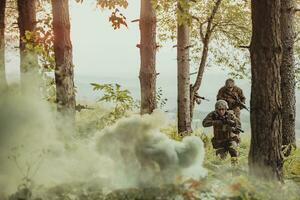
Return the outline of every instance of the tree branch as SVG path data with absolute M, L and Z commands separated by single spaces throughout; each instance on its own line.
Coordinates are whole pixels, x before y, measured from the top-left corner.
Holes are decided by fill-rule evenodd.
M 201 20 L 197 17 L 193 15 L 191 16 L 193 20 L 194 19 L 198 21 L 199 23 L 200 21 Z
M 184 49 L 188 49 L 194 46 L 195 45 L 187 45 L 189 46 L 185 46 Z
M 300 8 L 294 8 L 294 12 L 299 12 L 300 10 Z
M 216 14 L 222 0 L 218 0 L 215 2 L 215 6 L 214 6 L 211 14 L 209 18 L 208 19 L 208 23 L 207 30 L 206 32 L 210 31 L 211 33 L 212 29 L 211 31 L 211 26 L 213 22 L 213 20 L 215 16 L 215 14 Z
M 202 42 L 204 42 L 204 38 L 203 27 L 204 23 L 207 23 L 205 22 L 203 23 L 200 23 L 199 30 L 200 35 Z
M 208 56 L 209 42 L 212 32 L 215 27 L 214 25 L 212 28 L 212 24 L 216 14 L 218 10 L 222 0 L 217 0 L 209 17 L 207 21 L 208 24 L 207 25 L 205 36 L 203 36 L 203 32 L 202 28 L 203 24 L 200 24 L 200 33 L 203 44 L 203 48 L 202 52 L 201 59 L 195 82 L 193 85 L 191 83 L 190 88 L 190 114 L 192 118 L 192 115 L 195 103 L 197 100 L 196 96 L 199 89 L 201 85 L 202 80 L 207 59 Z M 202 32 L 202 36 L 201 34 Z
M 197 74 L 199 72 L 193 72 L 189 74 L 190 76 L 193 75 Z
M 207 25 L 205 36 L 201 36 L 203 44 L 203 50 L 202 52 L 200 64 L 196 80 L 194 84 L 191 88 L 193 92 L 193 93 L 197 92 L 200 87 L 203 75 L 206 62 L 208 53 L 208 48 L 209 40 L 211 36 L 212 30 L 213 32 L 212 25 L 213 21 L 216 14 L 220 5 L 222 0 L 217 0 L 209 17 L 207 21 L 208 24 Z M 204 24 L 200 24 L 200 28 L 202 29 L 202 26 Z M 202 30 L 200 32 L 202 32 L 203 34 Z
M 224 23 L 220 23 L 216 25 L 219 27 L 223 27 L 232 26 L 237 28 L 241 30 L 248 31 L 250 30 L 245 26 L 242 26 L 235 23 L 225 22 Z
M 248 45 L 246 46 L 242 45 L 237 47 L 242 48 L 250 49 L 249 48 L 251 47 Z

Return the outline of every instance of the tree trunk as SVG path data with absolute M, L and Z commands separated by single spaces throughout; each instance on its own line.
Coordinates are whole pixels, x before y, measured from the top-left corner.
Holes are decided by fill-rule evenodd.
M 190 88 L 189 65 L 189 29 L 188 24 L 184 23 L 182 24 L 178 24 L 177 31 L 177 73 L 178 95 L 178 102 L 177 107 L 178 113 L 178 133 L 188 134 L 192 131 L 191 127 L 190 112 Z M 178 8 L 179 12 L 185 12 L 181 8 L 178 1 Z
M 217 12 L 222 0 L 217 0 L 209 17 L 207 23 L 207 27 L 206 32 L 204 37 L 203 38 L 202 27 L 200 30 L 200 34 L 202 38 L 203 47 L 202 52 L 201 59 L 197 76 L 196 80 L 193 86 L 191 86 L 190 97 L 190 112 L 191 120 L 192 122 L 195 102 L 197 97 L 196 96 L 197 92 L 199 89 L 200 88 L 205 68 L 208 55 L 209 45 L 211 35 L 213 31 L 213 26 L 212 26 L 215 15 Z
M 72 58 L 72 46 L 70 38 L 70 30 L 69 9 L 69 5 L 68 0 L 52 0 L 53 23 L 54 39 L 54 44 L 55 60 L 56 64 L 55 69 L 56 95 L 58 109 L 62 114 L 67 115 L 73 119 L 75 118 L 75 101 L 74 80 L 74 76 Z
M 251 121 L 251 142 L 249 156 L 249 167 L 250 173 L 259 177 L 264 177 L 268 179 L 275 179 L 282 180 L 283 176 L 282 172 L 283 160 L 281 155 L 282 125 L 282 118 L 281 113 L 282 109 L 280 68 L 282 51 L 281 47 L 280 28 L 280 0 L 270 0 L 260 1 L 252 0 L 252 39 L 250 47 L 252 80 L 250 105 L 251 109 L 250 117 Z
M 21 87 L 27 89 L 32 89 L 29 85 L 33 86 L 34 85 L 35 85 L 37 89 L 39 84 L 37 84 L 34 79 L 32 78 L 37 79 L 38 73 L 38 59 L 33 49 L 26 48 L 26 41 L 24 41 L 26 31 L 27 32 L 34 32 L 36 25 L 36 0 L 26 0 L 28 1 L 21 0 L 17 0 L 17 4 L 19 16 L 18 19 L 18 24 L 20 32 L 20 63 L 21 79 L 20 77 L 21 83 Z
M 157 106 L 156 99 L 156 71 L 155 67 L 156 57 L 156 16 L 155 11 L 150 0 L 141 0 L 140 23 L 140 31 L 141 35 L 140 44 L 140 48 L 141 64 L 139 77 L 140 81 L 141 89 L 141 111 L 140 109 L 141 114 L 152 113 Z
M 0 89 L 3 89 L 7 87 L 7 84 L 5 72 L 5 35 L 4 37 L 5 29 L 5 14 L 6 0 L 1 0 L 0 3 Z
M 193 114 L 196 98 L 197 92 L 199 89 L 200 88 L 203 76 L 206 63 L 208 55 L 209 43 L 209 37 L 205 37 L 204 41 L 203 42 L 203 48 L 201 58 L 201 60 L 197 76 L 194 86 L 193 84 L 190 89 L 191 89 L 190 94 L 190 110 L 191 122 L 193 118 Z
M 280 73 L 281 77 L 281 82 L 282 104 L 282 118 L 284 123 L 282 125 L 282 145 L 288 145 L 284 152 L 286 156 L 290 155 L 291 149 L 291 145 L 296 145 L 295 138 L 295 114 L 296 116 L 295 107 L 296 100 L 295 97 L 295 86 L 296 82 L 295 79 L 294 56 L 294 48 L 293 50 L 294 42 L 294 0 L 281 0 L 281 15 L 280 19 L 281 27 L 281 36 L 283 52 L 282 59 L 281 69 Z

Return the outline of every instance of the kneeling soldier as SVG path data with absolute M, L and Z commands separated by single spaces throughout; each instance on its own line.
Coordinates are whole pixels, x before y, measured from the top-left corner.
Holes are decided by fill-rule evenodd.
M 224 100 L 218 100 L 215 105 L 215 111 L 210 112 L 205 118 L 202 123 L 204 127 L 208 127 L 213 126 L 213 130 L 214 136 L 211 141 L 214 149 L 216 149 L 216 155 L 222 159 L 226 158 L 228 151 L 231 157 L 231 161 L 232 165 L 236 165 L 238 161 L 237 156 L 238 158 L 238 152 L 237 148 L 239 144 L 240 140 L 239 134 L 241 130 L 240 127 L 240 122 L 231 110 L 228 110 L 228 103 Z

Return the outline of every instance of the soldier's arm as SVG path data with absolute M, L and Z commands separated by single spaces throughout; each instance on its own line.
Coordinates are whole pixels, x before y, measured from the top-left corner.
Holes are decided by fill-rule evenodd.
M 213 118 L 213 114 L 211 113 L 209 113 L 204 119 L 202 122 L 203 127 L 208 127 L 213 126 L 213 120 L 214 122 Z
M 208 127 L 220 124 L 222 124 L 222 121 L 220 120 L 214 120 L 213 117 L 213 113 L 215 112 L 212 112 L 208 114 L 205 118 L 202 123 L 203 127 Z
M 245 103 L 246 98 L 245 97 L 243 93 L 242 89 L 239 89 L 239 98 L 243 104 L 244 103 Z

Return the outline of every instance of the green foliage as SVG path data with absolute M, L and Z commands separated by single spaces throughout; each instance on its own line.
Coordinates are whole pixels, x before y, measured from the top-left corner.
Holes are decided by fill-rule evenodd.
M 164 109 L 162 108 L 165 106 L 168 99 L 163 97 L 163 92 L 161 87 L 159 87 L 156 93 L 156 100 L 157 104 L 160 109 Z
M 210 37 L 209 53 L 208 55 L 207 66 L 225 66 L 229 68 L 236 77 L 240 78 L 248 77 L 250 64 L 249 53 L 246 48 L 245 50 L 238 47 L 242 45 L 244 46 L 250 44 L 251 28 L 250 5 L 241 0 L 236 1 L 226 0 L 222 0 L 219 8 L 214 18 L 212 25 L 212 33 Z M 211 0 L 201 1 L 195 3 L 191 2 L 189 4 L 189 15 L 191 20 L 192 18 L 190 29 L 190 42 L 192 46 L 190 49 L 191 55 L 190 55 L 192 63 L 198 68 L 202 54 L 204 37 L 207 32 L 208 20 L 215 5 L 215 1 Z M 158 0 L 157 12 L 158 26 L 158 40 L 162 43 L 169 40 L 176 41 L 177 22 L 176 15 L 177 12 L 176 7 L 177 1 L 175 0 L 166 1 L 162 0 Z M 240 77 L 236 75 L 241 73 Z
M 128 1 L 126 0 L 98 0 L 98 5 L 102 8 L 114 9 L 120 7 L 127 8 L 128 6 Z
M 180 141 L 184 138 L 179 134 L 178 134 L 177 130 L 178 130 L 176 125 L 175 124 L 171 124 L 167 126 L 163 128 L 162 127 L 160 131 L 165 134 L 171 139 L 178 141 Z
M 300 17 L 300 13 L 298 12 L 296 12 L 295 15 L 295 21 L 294 19 L 295 25 L 294 29 L 295 31 L 295 38 L 294 51 L 295 63 L 295 67 L 296 85 L 299 90 L 300 88 L 300 22 L 299 24 Z M 297 3 L 300 3 L 300 1 L 297 1 Z
M 118 119 L 126 115 L 126 112 L 132 110 L 137 107 L 133 98 L 130 92 L 126 89 L 121 89 L 121 85 L 117 84 L 103 84 L 91 83 L 92 86 L 94 91 L 102 91 L 103 93 L 102 97 L 97 101 L 101 102 L 105 102 L 113 104 L 114 108 L 113 109 L 109 114 L 104 117 L 107 121 L 113 123 Z
M 45 99 L 49 102 L 54 103 L 56 102 L 56 88 L 55 79 L 53 77 L 49 76 L 45 73 L 44 72 L 43 81 L 44 79 L 44 84 L 42 86 L 42 91 L 41 91 L 43 95 L 44 99 Z
M 294 180 L 292 181 L 298 182 L 298 183 L 300 187 L 300 151 L 298 147 L 297 149 L 295 149 L 289 157 L 285 158 L 284 167 L 284 174 L 285 174 L 287 179 Z
M 192 21 L 192 17 L 189 12 L 189 11 L 191 7 L 191 1 L 183 0 L 178 0 L 177 4 L 177 8 L 176 12 L 177 16 L 177 21 L 178 25 L 182 25 L 186 24 L 190 26 Z

